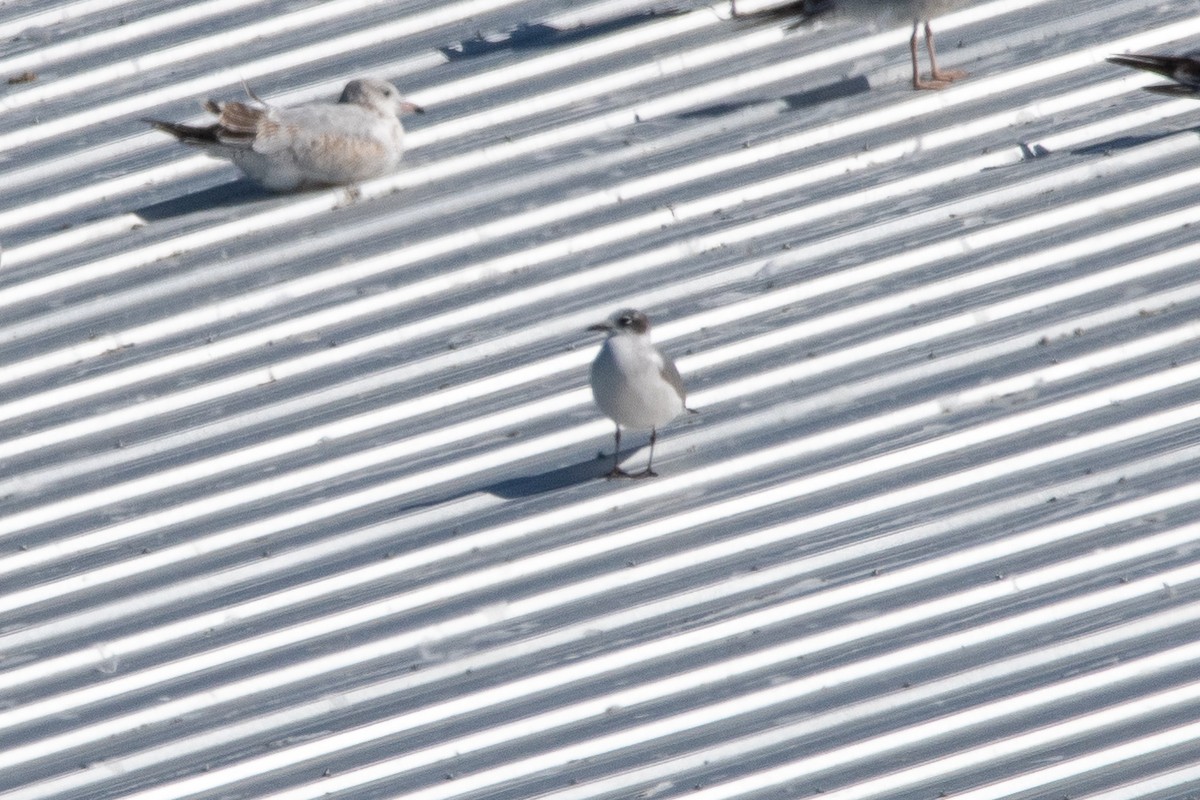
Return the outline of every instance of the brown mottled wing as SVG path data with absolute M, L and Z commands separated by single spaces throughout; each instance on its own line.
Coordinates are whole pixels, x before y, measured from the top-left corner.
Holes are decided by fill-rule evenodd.
M 219 116 L 216 125 L 216 138 L 223 144 L 238 147 L 252 147 L 269 123 L 264 110 L 235 101 L 218 104 L 210 102 L 207 107 L 218 112 Z

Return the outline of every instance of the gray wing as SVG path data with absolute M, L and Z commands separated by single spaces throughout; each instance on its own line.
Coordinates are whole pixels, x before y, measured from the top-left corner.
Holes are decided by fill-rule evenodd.
M 683 380 L 675 364 L 671 358 L 660 351 L 659 352 L 662 362 L 660 374 L 676 391 L 681 401 L 684 401 L 685 409 L 692 413 L 696 413 L 694 410 L 686 407 L 686 391 Z

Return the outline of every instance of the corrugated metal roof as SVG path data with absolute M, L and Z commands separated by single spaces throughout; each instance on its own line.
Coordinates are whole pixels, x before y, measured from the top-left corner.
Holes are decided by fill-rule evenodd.
M 944 93 L 910 90 L 906 29 L 821 17 L 790 34 L 780 20 L 731 20 L 728 6 L 652 10 L 640 2 L 138 2 L 5 3 L 1 135 L 0 359 L 0 798 L 757 798 L 813 795 L 837 798 L 1195 798 L 1200 784 L 1200 357 L 1199 105 L 1141 92 L 1154 79 L 1103 63 L 1112 52 L 1184 52 L 1200 45 L 1200 2 L 1021 0 L 981 3 L 937 20 L 943 61 L 972 75 Z M 409 152 L 398 174 L 353 188 L 272 197 L 231 169 L 148 129 L 138 118 L 198 119 L 197 98 L 239 96 L 241 78 L 274 103 L 329 97 L 363 73 L 392 79 L 430 113 L 409 122 Z M 592 407 L 586 373 L 599 341 L 582 329 L 624 304 L 647 310 L 702 412 L 662 431 L 653 481 L 605 481 L 612 426 Z

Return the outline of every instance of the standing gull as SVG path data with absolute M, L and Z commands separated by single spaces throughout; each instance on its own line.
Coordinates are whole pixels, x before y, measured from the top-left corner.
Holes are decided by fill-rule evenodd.
M 588 330 L 605 331 L 608 335 L 591 367 L 590 378 L 594 398 L 601 411 L 613 421 L 616 427 L 614 465 L 609 477 L 651 477 L 657 475 L 652 469 L 653 451 L 658 428 L 668 423 L 684 411 L 697 412 L 686 407 L 683 381 L 673 361 L 651 342 L 649 320 L 642 312 L 632 309 L 621 309 L 603 323 L 591 326 Z M 619 467 L 621 428 L 651 430 L 649 459 L 645 471 L 631 474 Z
M 831 8 L 837 13 L 871 22 L 900 18 L 912 20 L 913 25 L 910 43 L 914 89 L 940 89 L 967 75 L 964 71 L 941 69 L 937 63 L 933 32 L 930 19 L 969 4 L 973 0 L 795 0 L 757 13 L 773 16 L 800 14 L 807 17 Z M 922 26 L 931 68 L 930 79 L 921 77 L 918 53 L 919 36 Z M 732 0 L 734 16 L 737 16 L 736 0 Z
M 910 46 L 912 66 L 912 81 L 914 89 L 941 89 L 958 79 L 966 77 L 966 73 L 959 70 L 945 70 L 938 67 L 933 32 L 930 19 L 969 4 L 969 0 L 835 0 L 835 6 L 856 17 L 878 18 L 883 17 L 901 17 L 912 20 L 913 25 Z M 926 46 L 930 64 L 930 77 L 927 81 L 921 76 L 918 53 L 919 32 L 923 26 Z
M 424 113 L 422 108 L 404 99 L 390 82 L 363 77 L 347 83 L 337 103 L 315 102 L 286 108 L 273 106 L 251 96 L 260 106 L 237 102 L 206 101 L 205 108 L 219 117 L 213 125 L 199 127 L 151 119 L 145 120 L 158 129 L 171 134 L 184 143 L 201 147 L 214 156 L 231 160 L 244 174 L 271 191 L 279 191 L 347 184 L 391 174 L 398 167 L 403 151 L 403 128 L 397 115 L 405 111 Z
M 1119 65 L 1152 72 L 1170 79 L 1175 83 L 1161 84 L 1144 87 L 1146 90 L 1170 96 L 1200 98 L 1200 59 L 1180 56 L 1162 56 L 1139 54 L 1127 54 L 1120 56 L 1113 56 L 1106 58 L 1109 62 Z

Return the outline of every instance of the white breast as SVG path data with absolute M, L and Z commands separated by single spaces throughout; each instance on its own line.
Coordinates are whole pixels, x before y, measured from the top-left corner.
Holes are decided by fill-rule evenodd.
M 638 429 L 659 428 L 683 412 L 684 401 L 673 386 L 662 377 L 663 356 L 647 341 L 638 337 L 619 335 L 607 339 L 593 363 L 591 370 L 591 382 L 595 401 L 603 413 L 623 428 Z

